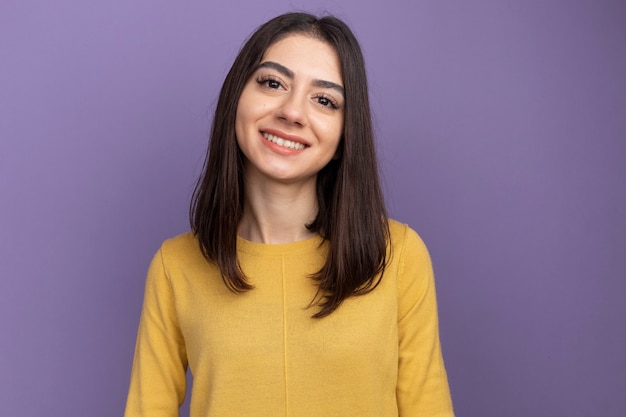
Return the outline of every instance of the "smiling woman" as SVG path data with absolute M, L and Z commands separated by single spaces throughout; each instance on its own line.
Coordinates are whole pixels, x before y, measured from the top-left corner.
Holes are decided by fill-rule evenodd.
M 255 190 L 277 187 L 285 192 L 289 183 L 289 192 L 311 198 L 305 205 L 313 209 L 303 224 L 311 223 L 317 214 L 315 189 L 317 173 L 331 160 L 336 153 L 343 129 L 343 90 L 340 63 L 334 48 L 318 39 L 304 35 L 292 35 L 273 44 L 267 51 L 260 65 L 243 89 L 237 110 L 236 125 L 237 142 L 245 158 L 244 163 L 248 197 L 264 199 L 264 194 L 258 195 Z M 253 236 L 244 236 L 249 239 L 256 240 Z
M 387 218 L 378 177 L 364 64 L 359 45 L 349 28 L 335 17 L 317 18 L 309 14 L 293 13 L 274 18 L 260 27 L 244 45 L 225 80 L 216 109 L 204 171 L 197 184 L 190 210 L 192 231 L 164 242 L 149 269 L 125 416 L 176 416 L 185 396 L 187 368 L 194 374 L 191 401 L 191 416 L 340 416 L 344 417 L 453 416 L 445 368 L 441 354 L 433 274 L 427 250 L 417 234 L 408 227 Z

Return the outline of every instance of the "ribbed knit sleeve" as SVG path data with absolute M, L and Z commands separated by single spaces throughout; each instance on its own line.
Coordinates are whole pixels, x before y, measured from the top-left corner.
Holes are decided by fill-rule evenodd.
M 397 395 L 399 417 L 454 417 L 446 373 L 442 356 L 439 337 L 437 306 L 433 271 L 429 254 L 422 240 L 412 229 L 406 227 L 403 243 L 395 250 L 399 250 L 398 283 L 398 331 L 399 345 Z
M 149 269 L 146 281 L 143 307 L 140 320 L 129 391 L 124 417 L 179 417 L 179 408 L 185 398 L 187 360 L 182 333 L 180 328 L 175 305 L 173 291 L 164 262 L 163 247 L 154 257 Z

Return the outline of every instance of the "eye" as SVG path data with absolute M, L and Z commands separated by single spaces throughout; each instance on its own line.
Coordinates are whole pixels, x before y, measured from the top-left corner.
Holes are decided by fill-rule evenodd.
M 336 100 L 329 96 L 325 95 L 321 94 L 323 95 L 319 95 L 314 99 L 316 100 L 318 104 L 323 105 L 321 106 L 326 107 L 334 109 L 338 109 L 340 107 L 339 106 Z
M 269 76 L 260 76 L 256 80 L 259 85 L 266 87 L 270 89 L 279 89 L 283 87 L 281 82 L 277 79 L 273 77 Z
M 270 88 L 277 89 L 281 86 L 279 82 L 275 80 L 270 79 L 265 81 L 265 85 Z

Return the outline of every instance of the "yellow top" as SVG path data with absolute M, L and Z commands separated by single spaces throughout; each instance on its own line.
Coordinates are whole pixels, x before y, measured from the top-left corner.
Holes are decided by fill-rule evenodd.
M 317 307 L 307 308 L 316 291 L 315 282 L 307 276 L 321 268 L 326 251 L 320 237 L 289 244 L 266 245 L 238 239 L 238 256 L 243 270 L 255 289 L 236 295 L 226 288 L 216 267 L 204 259 L 193 234 L 187 233 L 166 241 L 155 256 L 148 273 L 125 417 L 154 417 L 177 416 L 186 391 L 186 370 L 188 365 L 193 375 L 190 417 L 352 417 L 453 417 L 449 388 L 440 348 L 435 290 L 431 262 L 426 248 L 416 233 L 405 225 L 391 221 L 391 260 L 379 286 L 370 294 L 349 298 L 331 315 L 321 319 L 311 319 Z

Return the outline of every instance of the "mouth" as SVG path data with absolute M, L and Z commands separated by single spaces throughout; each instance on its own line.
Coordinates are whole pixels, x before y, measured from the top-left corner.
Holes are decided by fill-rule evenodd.
M 307 146 L 303 143 L 297 142 L 280 137 L 266 132 L 262 132 L 262 136 L 267 140 L 279 146 L 295 150 L 304 150 Z

